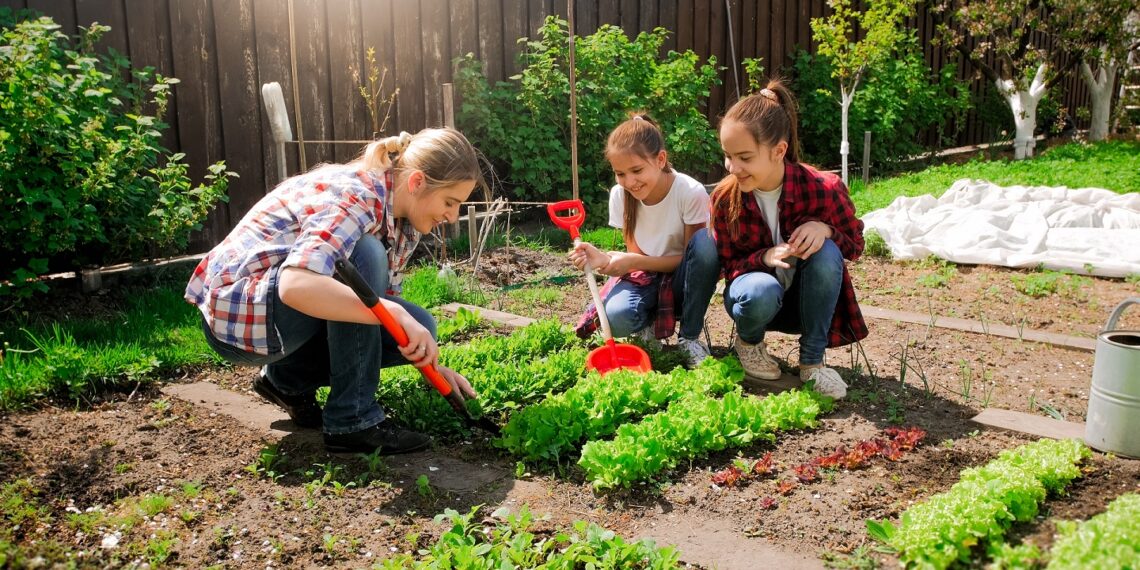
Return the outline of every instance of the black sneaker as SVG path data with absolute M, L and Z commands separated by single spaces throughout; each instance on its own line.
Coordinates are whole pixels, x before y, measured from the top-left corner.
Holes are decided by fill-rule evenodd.
M 260 375 L 254 380 L 252 388 L 258 395 L 284 409 L 292 421 L 298 426 L 304 428 L 320 428 L 323 424 L 322 411 L 315 399 L 315 394 L 296 395 L 292 396 L 282 393 L 264 375 Z
M 372 453 L 378 449 L 381 455 L 389 455 L 413 452 L 426 448 L 431 440 L 427 435 L 399 427 L 391 421 L 384 421 L 379 424 L 361 431 L 344 434 L 323 434 L 324 440 L 327 451 L 331 453 Z

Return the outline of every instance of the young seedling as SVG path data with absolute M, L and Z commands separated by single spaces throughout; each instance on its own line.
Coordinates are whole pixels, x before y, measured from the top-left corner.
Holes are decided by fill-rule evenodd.
M 427 475 L 423 474 L 416 479 L 417 490 L 420 496 L 425 499 L 430 499 L 434 497 L 434 492 Z

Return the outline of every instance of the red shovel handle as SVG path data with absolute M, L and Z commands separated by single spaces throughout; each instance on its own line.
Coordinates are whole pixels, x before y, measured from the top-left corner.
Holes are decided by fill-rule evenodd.
M 361 300 L 381 322 L 385 328 L 393 337 L 400 347 L 405 347 L 409 342 L 408 336 L 403 328 L 383 305 L 379 302 L 379 298 L 350 262 L 344 259 L 336 259 L 335 264 L 335 271 L 353 290 Z M 448 397 L 452 391 L 451 386 L 433 364 L 418 369 L 441 395 Z
M 580 237 L 578 229 L 585 220 L 585 212 L 583 204 L 580 200 L 566 200 L 547 205 L 547 210 L 552 222 L 559 227 L 568 230 L 573 241 Z M 563 215 L 559 215 L 559 211 L 576 210 L 578 213 Z

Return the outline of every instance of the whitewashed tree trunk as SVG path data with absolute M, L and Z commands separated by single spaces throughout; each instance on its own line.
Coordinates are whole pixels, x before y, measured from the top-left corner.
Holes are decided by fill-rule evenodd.
M 853 87 L 849 93 L 845 86 L 841 85 L 841 142 L 842 180 L 845 186 L 848 184 L 848 157 L 850 152 L 848 132 L 848 125 L 849 109 L 853 99 L 855 89 Z
M 1040 64 L 1034 78 L 1027 90 L 1017 90 L 1015 81 L 999 79 L 995 82 L 999 92 L 1007 101 L 1010 106 L 1015 124 L 1014 152 L 1016 161 L 1032 157 L 1036 142 L 1033 134 L 1036 126 L 1036 110 L 1039 102 L 1046 92 L 1045 83 L 1045 73 L 1047 68 L 1046 64 Z
M 1081 62 L 1081 74 L 1089 88 L 1091 101 L 1091 119 L 1089 135 L 1089 141 L 1101 141 L 1107 138 L 1112 99 L 1117 66 L 1115 59 L 1109 58 L 1107 62 L 1101 61 L 1095 74 L 1087 62 Z

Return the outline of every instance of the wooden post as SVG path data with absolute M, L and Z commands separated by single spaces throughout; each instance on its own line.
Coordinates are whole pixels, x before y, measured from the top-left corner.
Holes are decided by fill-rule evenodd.
M 99 291 L 102 287 L 102 275 L 99 268 L 93 269 L 81 269 L 80 274 L 81 290 L 85 293 L 93 293 Z
M 573 200 L 579 199 L 578 156 L 577 139 L 576 83 L 575 58 L 575 13 L 574 0 L 568 0 L 569 58 L 570 117 L 572 182 Z
M 455 128 L 454 103 L 454 91 L 452 83 L 442 83 L 443 110 L 444 126 L 453 129 Z
M 467 221 L 469 238 L 470 254 L 473 259 L 474 257 L 478 237 L 475 206 L 471 205 L 467 205 Z
M 863 164 L 862 179 L 864 186 L 867 186 L 869 182 L 870 155 L 871 131 L 865 131 L 864 136 L 863 159 Z

